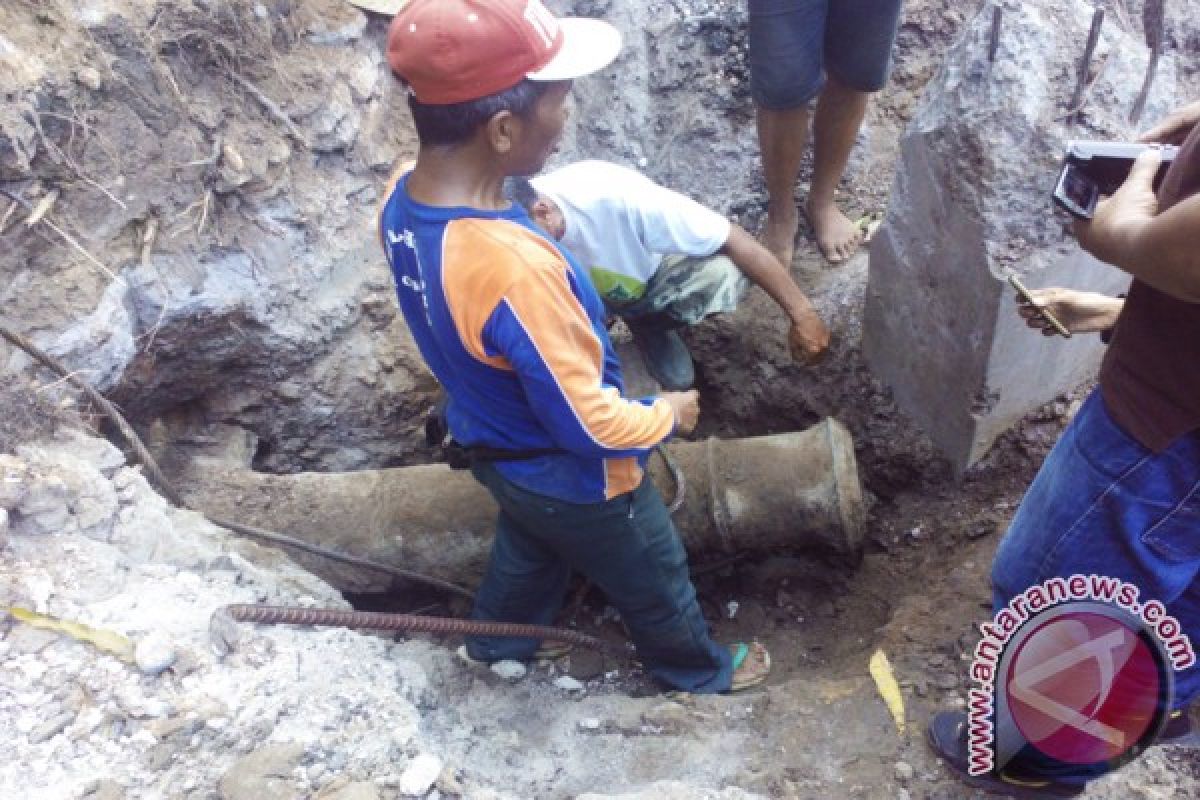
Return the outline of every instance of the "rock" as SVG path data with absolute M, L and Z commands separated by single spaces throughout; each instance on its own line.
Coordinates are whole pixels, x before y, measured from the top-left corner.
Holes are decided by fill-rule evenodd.
M 18 454 L 31 466 L 31 482 L 16 509 L 20 517 L 19 532 L 33 535 L 78 532 L 96 539 L 108 540 L 119 504 L 112 484 L 87 456 L 93 456 L 98 461 L 111 465 L 111 445 L 97 446 L 89 451 L 83 440 L 67 438 L 18 448 Z
M 0 508 L 8 510 L 14 509 L 20 503 L 28 489 L 28 484 L 31 477 L 29 467 L 23 459 L 11 454 L 0 454 Z
M 595 732 L 600 730 L 602 726 L 602 722 L 597 718 L 591 717 L 581 719 L 576 723 L 579 730 L 587 732 Z
M 512 660 L 501 660 L 490 665 L 490 670 L 495 674 L 506 680 L 512 681 L 516 681 L 524 678 L 527 673 L 527 669 L 525 665 L 520 662 Z
M 671 735 L 677 735 L 691 728 L 694 724 L 693 719 L 688 710 L 680 704 L 675 702 L 667 702 L 655 706 L 642 714 L 640 718 L 641 724 Z
M 585 689 L 584 685 L 578 680 L 568 675 L 564 675 L 559 677 L 554 681 L 554 685 L 559 689 L 568 692 L 583 692 Z
M 944 690 L 952 690 L 958 688 L 959 682 L 958 674 L 951 672 L 941 672 L 934 679 L 934 685 L 938 688 Z
M 19 516 L 19 532 L 28 535 L 45 535 L 69 532 L 70 513 L 67 502 L 68 492 L 66 484 L 56 475 L 47 475 L 40 472 L 34 474 L 22 499 L 15 510 Z
M 174 711 L 173 707 L 165 701 L 154 697 L 149 697 L 143 694 L 136 688 L 127 685 L 117 689 L 113 696 L 118 707 L 129 717 L 140 720 L 164 718 L 170 716 Z
M 352 5 L 341 0 L 312 0 L 301 5 L 297 17 L 306 39 L 314 44 L 330 46 L 345 46 L 359 39 L 365 30 L 367 22 L 366 16 Z
M 591 680 L 603 674 L 605 663 L 603 654 L 594 650 L 581 650 L 577 648 L 569 657 L 568 671 L 571 676 L 579 680 Z
M 7 99 L 0 107 L 0 181 L 14 181 L 26 179 L 30 174 L 30 164 L 38 151 L 38 130 L 29 121 L 36 113 L 28 102 L 16 102 L 12 99 Z
M 125 791 L 123 787 L 114 781 L 108 780 L 99 780 L 85 787 L 80 800 L 124 800 L 125 796 Z
M 292 773 L 300 763 L 305 751 L 304 745 L 296 743 L 282 743 L 264 746 L 235 762 L 220 779 L 218 788 L 221 800 L 291 800 L 296 796 L 295 781 Z
M 576 796 L 576 800 L 767 800 L 763 795 L 753 794 L 739 788 L 731 787 L 718 790 L 696 786 L 676 781 L 661 781 L 627 793 L 615 794 L 605 794 L 587 793 Z
M 413 759 L 402 774 L 397 788 L 402 795 L 411 797 L 416 796 L 423 796 L 437 781 L 443 770 L 443 761 L 438 757 L 429 753 L 422 753 Z
M 203 727 L 203 723 L 200 719 L 178 714 L 169 717 L 150 720 L 145 725 L 145 729 L 157 739 L 162 740 L 167 740 L 177 736 L 181 737 L 188 737 L 195 733 Z
M 148 675 L 157 675 L 173 665 L 177 658 L 177 652 L 172 643 L 165 635 L 158 632 L 152 632 L 140 640 L 135 647 L 135 661 L 139 670 Z
M 42 454 L 43 459 L 58 463 L 80 461 L 97 470 L 107 479 L 112 479 L 119 468 L 126 464 L 125 454 L 108 440 L 98 436 L 90 435 L 72 428 L 64 428 L 56 433 L 52 439 L 38 442 L 38 449 Z
M 14 627 L 6 640 L 14 653 L 36 655 L 59 640 L 61 635 L 57 632 L 32 627 L 28 625 L 20 624 Z
M 449 766 L 445 766 L 442 770 L 436 782 L 437 789 L 444 794 L 455 796 L 461 796 L 464 792 L 464 788 L 458 774 L 458 771 Z
M 1127 287 L 1129 277 L 1082 252 L 1051 206 L 1047 187 L 1054 184 L 1067 137 L 1082 136 L 1063 124 L 1064 76 L 1074 76 L 1092 15 L 1092 5 L 1081 0 L 1058 3 L 1034 2 L 1006 5 L 997 59 L 987 61 L 993 5 L 987 4 L 946 57 L 940 73 L 926 86 L 923 99 L 903 136 L 887 216 L 872 241 L 863 324 L 863 351 L 874 374 L 892 390 L 897 406 L 922 427 L 959 472 L 980 459 L 999 435 L 1028 413 L 1094 376 L 1105 348 L 1097 336 L 1045 337 L 1030 331 L 1018 315 L 1007 276 L 1019 272 L 1030 286 L 1075 286 L 1113 295 Z M 1114 24 L 1105 24 L 1095 58 L 1103 64 L 1084 116 L 1088 139 L 1133 140 L 1137 132 L 1126 117 L 1142 84 L 1149 56 L 1143 39 Z M 1174 58 L 1161 59 L 1147 105 L 1146 120 L 1159 119 L 1173 104 Z
M 92 66 L 82 66 L 75 70 L 74 77 L 79 84 L 93 91 L 99 90 L 102 86 L 102 82 L 100 72 Z
M 909 764 L 903 761 L 895 762 L 894 769 L 895 777 L 898 782 L 902 784 L 908 784 L 913 778 L 915 774 L 914 768 Z
M 28 737 L 31 744 L 37 744 L 47 740 L 61 733 L 77 717 L 77 712 L 70 710 L 63 710 L 51 716 L 32 730 Z
M 343 83 L 334 85 L 330 97 L 306 121 L 306 125 L 312 132 L 310 144 L 312 149 L 317 152 L 333 152 L 345 150 L 352 146 L 358 135 L 362 121 L 362 117 L 349 87 Z
M 0 551 L 7 545 L 9 532 L 9 515 L 7 510 L 3 508 L 0 508 Z
M 362 781 L 355 781 L 343 785 L 329 792 L 323 791 L 318 795 L 319 800 L 380 800 L 381 796 L 379 790 L 374 783 Z

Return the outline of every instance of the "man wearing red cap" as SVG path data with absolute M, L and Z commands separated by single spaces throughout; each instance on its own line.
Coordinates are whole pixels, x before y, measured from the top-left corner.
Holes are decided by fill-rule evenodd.
M 452 436 L 471 454 L 472 473 L 492 494 L 500 508 L 492 554 L 471 615 L 478 619 L 549 624 L 560 607 L 572 569 L 587 575 L 620 612 L 648 672 L 669 686 L 692 692 L 719 692 L 761 683 L 770 668 L 767 653 L 759 644 L 722 648 L 711 639 L 688 575 L 685 552 L 661 498 L 642 470 L 650 450 L 676 432 L 691 432 L 699 412 L 695 391 L 626 400 L 620 368 L 604 326 L 604 307 L 585 271 L 504 197 L 506 176 L 533 174 L 540 170 L 562 135 L 571 80 L 607 66 L 621 47 L 618 31 L 599 20 L 557 19 L 537 0 L 413 0 L 395 18 L 388 34 L 388 63 L 410 88 L 409 103 L 420 144 L 415 168 L 397 178 L 381 213 L 381 237 L 395 278 L 400 306 L 422 354 L 449 397 L 446 415 Z M 539 643 L 531 639 L 469 637 L 467 654 L 482 661 L 531 658 Z

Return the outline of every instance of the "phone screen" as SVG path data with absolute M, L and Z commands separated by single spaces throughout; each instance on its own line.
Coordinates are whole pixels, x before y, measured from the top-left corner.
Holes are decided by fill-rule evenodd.
M 1091 218 L 1096 203 L 1099 197 L 1099 189 L 1095 183 L 1073 165 L 1069 163 L 1064 166 L 1054 193 L 1055 200 L 1066 210 L 1077 217 L 1086 218 Z

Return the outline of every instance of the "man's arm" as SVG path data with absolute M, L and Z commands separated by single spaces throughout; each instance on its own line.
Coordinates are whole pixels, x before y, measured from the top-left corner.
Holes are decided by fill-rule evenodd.
M 1160 154 L 1151 150 L 1139 156 L 1127 180 L 1112 196 L 1099 204 L 1092 220 L 1076 220 L 1074 228 L 1081 246 L 1099 259 L 1119 268 L 1168 295 L 1187 302 L 1200 303 L 1200 250 L 1195 243 L 1200 230 L 1200 194 L 1178 202 L 1160 215 L 1153 187 L 1153 180 L 1160 163 Z
M 729 237 L 721 249 L 748 279 L 766 291 L 790 319 L 789 346 L 795 359 L 803 363 L 813 363 L 820 359 L 829 346 L 829 332 L 810 302 L 775 256 L 738 225 L 731 225 Z
M 509 287 L 483 326 L 478 346 L 504 359 L 518 377 L 537 416 L 559 447 L 583 456 L 610 458 L 641 454 L 667 439 L 681 422 L 681 434 L 695 424 L 696 402 L 695 393 L 676 393 L 646 403 L 624 399 L 616 388 L 603 385 L 603 346 L 583 308 L 569 287 L 564 269 L 556 265 L 529 265 L 518 282 Z

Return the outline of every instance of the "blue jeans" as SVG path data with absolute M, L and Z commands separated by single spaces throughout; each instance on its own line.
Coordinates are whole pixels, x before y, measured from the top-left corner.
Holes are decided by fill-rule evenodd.
M 490 491 L 500 508 L 490 561 L 477 595 L 471 618 L 548 625 L 560 609 L 572 570 L 578 571 L 598 586 L 623 617 L 644 668 L 656 679 L 676 689 L 702 694 L 729 690 L 733 673 L 731 653 L 712 641 L 689 577 L 686 553 L 656 487 L 646 478 L 638 489 L 602 503 L 574 504 L 530 492 L 506 480 L 490 463 L 473 466 L 474 476 Z M 487 661 L 530 658 L 539 644 L 538 640 L 506 637 L 467 637 L 467 651 L 472 658 Z
M 996 611 L 1026 589 L 1050 578 L 1092 573 L 1121 579 L 1140 587 L 1139 603 L 1158 599 L 1177 620 L 1195 648 L 1200 642 L 1200 431 L 1181 437 L 1157 455 L 1124 432 L 1109 416 L 1099 389 L 1091 394 L 1047 458 L 1027 492 L 994 558 L 991 577 Z M 1175 708 L 1184 708 L 1200 694 L 1200 667 L 1175 673 Z

